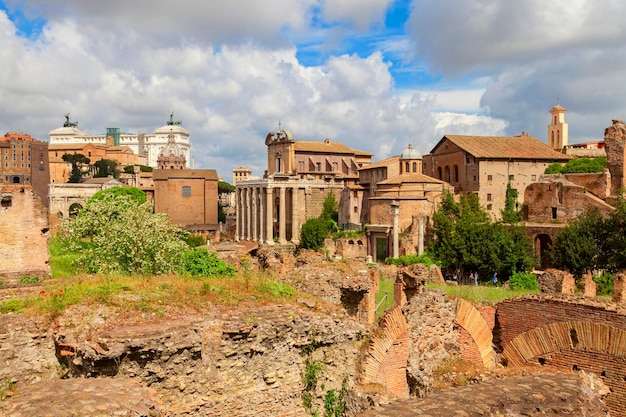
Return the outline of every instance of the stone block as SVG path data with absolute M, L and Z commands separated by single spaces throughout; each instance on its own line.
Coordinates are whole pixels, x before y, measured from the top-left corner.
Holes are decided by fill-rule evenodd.
M 612 300 L 616 303 L 623 303 L 626 299 L 626 275 L 623 271 L 614 275 L 614 283 L 613 296 Z
M 549 269 L 538 276 L 538 280 L 541 292 L 551 294 L 574 294 L 575 288 L 575 281 L 573 276 L 568 272 L 555 269 Z
M 586 297 L 596 297 L 597 293 L 596 283 L 593 280 L 593 278 L 591 274 L 584 274 L 583 277 L 583 288 L 584 294 L 582 294 Z

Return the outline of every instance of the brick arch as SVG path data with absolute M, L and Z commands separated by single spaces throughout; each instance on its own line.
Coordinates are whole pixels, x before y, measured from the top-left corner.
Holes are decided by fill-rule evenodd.
M 485 319 L 472 303 L 464 299 L 460 299 L 457 306 L 456 323 L 468 333 L 479 353 L 482 364 L 487 368 L 491 368 L 494 366 L 493 335 L 490 327 Z
M 626 331 L 622 329 L 605 324 L 582 321 L 570 321 L 566 322 L 556 322 L 529 330 L 514 337 L 504 348 L 501 357 L 509 366 L 520 366 L 539 363 L 548 365 L 567 370 L 580 370 L 596 374 L 612 390 L 605 400 L 606 405 L 616 415 L 626 415 Z
M 409 390 L 406 373 L 410 347 L 410 339 L 407 321 L 403 314 L 400 305 L 386 312 L 379 322 L 379 331 L 370 338 L 370 342 L 361 369 L 361 382 L 365 384 L 372 383 L 383 385 L 398 398 L 404 398 L 409 396 Z
M 566 350 L 577 350 L 594 351 L 609 354 L 616 357 L 626 359 L 626 331 L 606 324 L 578 321 L 553 323 L 524 332 L 515 337 L 505 346 L 501 357 L 508 365 L 521 366 L 551 353 Z

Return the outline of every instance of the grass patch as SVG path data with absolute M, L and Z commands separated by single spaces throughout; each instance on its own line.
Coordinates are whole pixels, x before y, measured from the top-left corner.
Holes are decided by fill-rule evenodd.
M 541 292 L 539 290 L 519 289 L 509 289 L 502 287 L 488 286 L 478 285 L 480 286 L 470 285 L 450 285 L 428 282 L 427 284 L 427 288 L 433 288 L 443 290 L 451 297 L 456 297 L 465 299 L 476 303 L 483 302 L 496 302 L 522 295 Z
M 395 281 L 394 279 L 380 278 L 379 283 L 379 291 L 375 294 L 376 306 L 377 306 L 376 313 L 376 317 L 382 316 L 386 311 L 394 306 L 394 285 Z
M 78 258 L 78 254 L 69 251 L 58 237 L 53 237 L 49 243 L 48 248 L 50 255 L 50 265 L 52 278 L 58 278 L 74 276 L 79 273 L 74 261 Z
M 0 313 L 24 313 L 43 314 L 53 318 L 70 306 L 78 304 L 103 304 L 122 312 L 141 312 L 154 313 L 161 316 L 167 313 L 192 309 L 198 311 L 205 309 L 207 304 L 233 306 L 243 302 L 262 303 L 288 303 L 295 298 L 297 291 L 287 284 L 275 282 L 272 278 L 264 274 L 239 274 L 234 277 L 205 277 L 200 279 L 196 276 L 175 275 L 153 276 L 132 276 L 109 274 L 111 275 L 83 275 L 42 282 L 42 289 L 38 294 L 23 298 L 14 298 L 0 302 Z

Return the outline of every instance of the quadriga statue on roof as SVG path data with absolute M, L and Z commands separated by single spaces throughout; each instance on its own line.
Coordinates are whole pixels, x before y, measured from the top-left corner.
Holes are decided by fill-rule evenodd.
M 63 126 L 66 127 L 76 127 L 78 124 L 78 122 L 71 122 L 69 117 L 70 113 L 66 113 L 65 116 L 66 120 Z

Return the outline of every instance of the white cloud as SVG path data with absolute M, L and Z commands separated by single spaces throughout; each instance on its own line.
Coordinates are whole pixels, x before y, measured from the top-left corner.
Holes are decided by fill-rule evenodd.
M 331 21 L 343 21 L 352 22 L 356 28 L 365 29 L 373 24 L 384 20 L 386 10 L 394 0 L 326 0 L 323 5 L 325 17 Z

